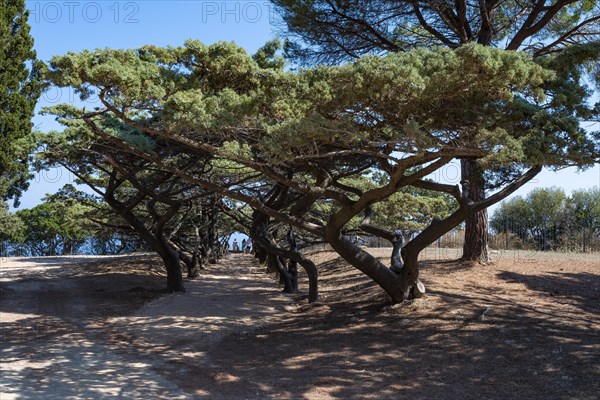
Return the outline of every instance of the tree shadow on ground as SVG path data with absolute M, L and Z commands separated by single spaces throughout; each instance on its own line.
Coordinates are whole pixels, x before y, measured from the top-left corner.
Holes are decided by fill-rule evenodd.
M 408 398 L 413 399 L 596 399 L 600 389 L 600 319 L 593 305 L 598 303 L 595 297 L 583 293 L 576 296 L 581 313 L 569 303 L 554 308 L 551 302 L 537 302 L 535 291 L 518 291 L 512 294 L 513 287 L 503 287 L 503 280 L 520 278 L 511 273 L 493 274 L 488 267 L 479 267 L 489 276 L 498 276 L 494 281 L 478 284 L 466 280 L 473 272 L 473 265 L 461 266 L 454 261 L 446 263 L 430 262 L 423 270 L 431 269 L 431 274 L 423 276 L 433 288 L 425 298 L 401 305 L 390 306 L 378 288 L 348 272 L 348 267 L 332 260 L 320 266 L 324 303 L 313 306 L 304 306 L 281 320 L 262 326 L 246 335 L 228 336 L 209 352 L 215 378 L 209 386 L 197 386 L 203 398 L 235 398 L 242 392 L 259 398 L 316 399 Z M 565 277 L 575 284 L 598 285 L 598 276 L 591 273 Z M 351 289 L 336 290 L 334 276 L 349 274 L 341 279 L 357 285 Z M 542 276 L 530 281 L 533 290 L 539 290 L 546 278 L 563 280 L 564 276 Z M 446 290 L 439 280 L 443 278 L 463 282 Z M 549 288 L 561 282 L 548 283 Z
M 2 398 L 29 399 L 55 399 L 82 398 L 89 399 L 112 398 L 162 398 L 185 399 L 189 398 L 183 391 L 153 370 L 150 362 L 138 358 L 133 360 L 117 346 L 112 345 L 104 340 L 102 332 L 89 326 L 66 324 L 63 320 L 44 325 L 33 335 L 29 332 L 22 332 L 21 340 L 17 342 L 13 331 L 8 342 L 3 339 L 0 353 L 2 358 L 1 385 Z M 24 320 L 23 326 L 34 325 L 40 328 L 38 320 Z
M 560 272 L 548 272 L 541 275 L 526 275 L 508 271 L 499 273 L 499 277 L 509 282 L 524 284 L 527 288 L 538 292 L 542 295 L 553 298 L 552 301 L 559 303 L 570 303 L 574 304 L 582 310 L 587 312 L 600 314 L 600 275 L 591 273 L 582 272 L 578 273 Z
M 303 315 L 284 323 L 270 325 L 248 337 L 228 338 L 210 353 L 211 358 L 221 360 L 219 368 L 236 379 L 220 383 L 217 393 L 238 392 L 241 388 L 229 387 L 238 385 L 272 398 L 326 398 L 347 399 L 376 398 L 481 399 L 533 398 L 544 399 L 575 398 L 594 398 L 600 389 L 600 351 L 598 347 L 598 320 L 593 327 L 586 317 L 576 321 L 565 321 L 542 314 L 534 315 L 517 304 L 510 306 L 484 296 L 480 298 L 454 298 L 448 305 L 429 310 L 430 316 L 403 311 L 390 315 L 386 313 L 359 315 L 356 322 L 350 316 L 340 316 L 333 312 Z M 469 304 L 485 300 L 485 307 L 458 313 L 453 301 Z M 436 295 L 445 299 L 446 293 L 437 291 Z

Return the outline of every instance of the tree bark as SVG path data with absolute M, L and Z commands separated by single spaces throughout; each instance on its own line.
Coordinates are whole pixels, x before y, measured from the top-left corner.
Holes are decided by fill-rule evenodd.
M 285 267 L 280 257 L 274 254 L 269 254 L 268 259 L 269 264 L 275 269 L 276 269 L 280 276 L 280 281 L 284 286 L 283 293 L 296 293 L 297 291 L 293 284 L 293 280 L 292 276 Z
M 195 252 L 190 256 L 186 254 L 181 250 L 179 254 L 181 261 L 185 264 L 187 271 L 187 279 L 191 279 L 195 278 L 199 276 L 199 258 L 196 252 Z
M 291 283 L 295 293 L 298 291 L 298 277 L 297 262 L 291 258 L 288 262 L 288 266 L 287 270 L 290 275 L 291 279 Z M 290 230 L 287 235 L 287 237 L 290 247 L 290 252 L 296 252 L 298 251 L 294 233 Z
M 199 269 L 203 269 L 203 260 L 201 252 L 201 238 L 200 234 L 199 229 L 195 224 L 194 227 L 194 231 L 195 239 L 192 252 L 191 267 L 188 264 L 188 273 L 187 278 L 192 279 L 198 277 L 199 273 Z
M 193 279 L 198 277 L 199 275 L 199 270 L 197 260 L 194 255 L 192 258 L 192 262 L 193 262 L 192 266 L 187 265 L 187 278 L 189 279 Z
M 186 292 L 183 284 L 183 279 L 179 255 L 177 251 L 171 248 L 165 248 L 162 252 L 161 257 L 165 265 L 167 272 L 167 290 L 170 292 Z
M 399 275 L 386 266 L 377 259 L 354 244 L 342 236 L 336 238 L 329 237 L 327 241 L 340 256 L 350 264 L 368 276 L 374 281 L 389 295 L 393 302 L 398 303 L 408 299 L 410 289 L 416 281 L 418 277 L 418 264 L 413 263 L 405 266 Z
M 482 263 L 486 263 L 490 261 L 488 251 L 488 218 L 487 209 L 472 213 L 465 218 L 465 234 L 462 259 L 464 261 L 473 261 Z M 468 197 L 469 200 L 475 202 L 483 200 L 485 196 L 484 180 L 482 171 L 476 160 L 463 159 L 461 162 L 461 170 L 463 189 L 463 195 Z
M 404 299 L 411 299 L 417 297 L 421 297 L 425 291 L 424 286 L 418 278 L 419 276 L 419 263 L 418 258 L 420 251 L 415 252 L 406 252 L 403 255 L 404 264 L 399 274 L 400 277 L 403 282 L 403 294 Z
M 208 251 L 208 262 L 212 264 L 216 264 L 218 257 L 218 252 L 217 248 L 218 246 L 216 238 L 217 214 L 216 201 L 216 195 L 210 196 L 210 201 L 208 210 L 208 214 L 209 222 L 207 236 L 208 241 L 207 245 Z
M 292 290 L 292 293 L 297 293 L 298 291 L 298 275 L 297 264 L 294 260 L 289 260 L 288 263 L 287 271 L 290 277 Z
M 318 271 L 316 265 L 310 260 L 300 255 L 299 263 L 305 271 L 307 275 L 309 283 L 309 289 L 308 302 L 311 303 L 318 301 Z

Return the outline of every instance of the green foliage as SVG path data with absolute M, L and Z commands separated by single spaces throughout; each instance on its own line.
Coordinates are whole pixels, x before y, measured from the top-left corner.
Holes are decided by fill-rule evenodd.
M 254 62 L 255 60 L 259 67 L 264 69 L 271 68 L 279 70 L 283 69 L 285 65 L 285 59 L 283 56 L 276 54 L 282 49 L 282 45 L 280 39 L 275 39 L 268 42 L 257 51 L 253 56 Z
M 545 98 L 544 85 L 554 79 L 555 74 L 533 62 L 529 56 L 471 44 L 454 51 L 442 48 L 433 50 L 418 49 L 405 53 L 390 54 L 384 57 L 366 57 L 341 67 L 321 67 L 301 72 L 295 93 L 279 93 L 274 103 L 293 102 L 295 110 L 305 109 L 303 116 L 290 116 L 281 123 L 270 124 L 267 137 L 262 142 L 265 151 L 271 151 L 276 159 L 288 159 L 316 148 L 339 147 L 351 148 L 364 146 L 365 141 L 396 141 L 398 151 L 433 148 L 453 142 L 459 146 L 480 147 L 490 152 L 483 162 L 490 164 L 505 164 L 526 161 L 531 155 L 525 149 L 529 144 L 520 125 L 521 121 L 506 117 L 507 108 L 520 107 L 523 98 L 531 99 L 529 113 L 543 112 L 539 103 Z
M 553 224 L 559 220 L 567 202 L 567 197 L 562 189 L 554 187 L 548 188 L 538 188 L 529 193 L 525 198 L 517 196 L 510 200 L 502 203 L 491 219 L 491 225 L 496 230 L 502 231 L 507 218 L 510 226 L 524 226 L 541 224 L 545 223 L 549 224 Z
M 566 220 L 571 222 L 572 225 L 581 226 L 586 226 L 589 231 L 592 235 L 600 236 L 600 187 L 593 187 L 595 188 L 577 190 L 573 191 L 567 203 L 565 212 Z
M 525 197 L 517 196 L 510 200 L 502 203 L 490 220 L 491 227 L 497 232 L 505 233 L 507 228 L 509 232 L 524 242 L 531 236 L 542 249 L 545 241 L 547 246 L 570 248 L 574 242 L 580 247 L 583 239 L 581 236 L 585 226 L 588 236 L 588 244 L 592 237 L 597 237 L 600 233 L 600 189 L 596 188 L 576 190 L 568 197 L 562 189 L 555 187 L 535 189 Z
M 93 117 L 105 132 L 122 138 L 139 149 L 153 149 L 155 139 L 140 131 L 148 128 L 156 132 L 184 132 L 197 138 L 203 135 L 223 136 L 226 143 L 222 157 L 232 159 L 231 146 L 244 130 L 262 133 L 243 137 L 240 148 L 247 145 L 271 163 L 284 163 L 296 157 L 318 152 L 322 148 L 360 148 L 367 141 L 395 141 L 397 151 L 441 147 L 452 141 L 455 145 L 481 148 L 489 153 L 481 162 L 494 166 L 542 159 L 550 152 L 559 150 L 555 165 L 572 155 L 571 142 L 587 143 L 569 109 L 556 116 L 544 107 L 544 97 L 554 102 L 560 101 L 558 94 L 548 89 L 556 73 L 535 63 L 527 55 L 471 44 L 453 51 L 441 48 L 430 50 L 421 49 L 379 57 L 367 57 L 342 67 L 321 67 L 297 72 L 285 72 L 256 56 L 252 57 L 233 44 L 223 43 L 207 46 L 189 40 L 184 47 L 162 49 L 150 46 L 137 50 L 106 50 L 90 51 L 53 58 L 49 78 L 59 85 L 71 85 L 86 96 L 96 93 L 104 97 L 108 112 Z M 46 110 L 59 116 L 64 124 L 87 131 L 81 122 L 81 112 L 70 106 L 59 105 Z M 270 43 L 261 57 L 271 57 L 277 46 Z M 587 95 L 582 91 L 577 99 L 579 108 Z M 235 156 L 248 159 L 252 153 L 245 151 Z M 586 155 L 595 150 L 589 146 L 579 153 Z M 559 129 L 561 142 L 555 143 Z
M 7 241 L 15 242 L 23 240 L 23 233 L 24 227 L 23 222 L 18 216 L 13 213 L 9 211 L 8 206 L 0 199 L 0 242 Z
M 31 119 L 41 89 L 38 74 L 42 66 L 36 59 L 36 55 L 33 49 L 33 38 L 29 35 L 28 14 L 25 10 L 25 0 L 0 0 L 0 158 L 0 198 L 17 198 L 22 190 L 26 188 L 29 175 L 27 165 L 28 157 L 33 144 L 29 137 L 32 127 Z
M 378 203 L 374 206 L 375 216 L 373 219 L 373 225 L 392 231 L 401 230 L 406 237 L 411 237 L 411 235 L 422 230 L 431 223 L 433 219 L 442 219 L 447 217 L 450 213 L 456 209 L 456 203 L 449 195 L 415 188 L 406 188 L 401 191 Z
M 443 219 L 452 213 L 457 207 L 456 201 L 448 194 L 408 186 L 401 189 L 384 200 L 372 205 L 373 215 L 369 224 L 392 232 L 401 230 L 406 238 L 423 229 L 435 219 Z M 387 183 L 387 176 L 370 170 L 361 176 L 340 180 L 344 184 L 365 191 L 370 190 Z M 332 207 L 330 203 L 317 203 L 315 209 L 322 214 L 323 218 L 327 218 L 327 214 L 332 212 Z M 358 228 L 364 216 L 359 215 L 348 224 L 348 228 Z
M 30 209 L 25 209 L 17 211 L 16 215 L 22 220 L 25 227 L 22 240 L 30 255 L 50 255 L 69 254 L 77 251 L 91 234 L 91 226 L 85 215 L 91 210 L 76 198 L 82 195 L 71 185 L 66 185 L 60 191 L 53 195 L 47 195 L 42 203 Z

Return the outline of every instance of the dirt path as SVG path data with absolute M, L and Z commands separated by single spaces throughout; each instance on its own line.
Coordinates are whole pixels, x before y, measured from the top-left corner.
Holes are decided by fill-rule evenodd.
M 200 280 L 187 282 L 187 293 L 158 298 L 131 315 L 131 307 L 154 295 L 164 283 L 160 276 L 104 273 L 101 267 L 95 272 L 60 258 L 31 261 L 5 261 L 0 267 L 1 300 L 0 305 L 2 334 L 0 399 L 133 398 L 146 399 L 155 398 L 183 399 L 204 397 L 197 378 L 206 380 L 206 385 L 227 377 L 212 368 L 207 352 L 213 344 L 225 337 L 243 337 L 277 314 L 277 308 L 289 302 L 263 273 L 251 269 L 251 257 L 235 255 L 223 266 L 205 272 Z M 195 368 L 205 366 L 206 376 L 193 378 L 186 374 L 187 366 Z M 137 262 L 143 265 L 154 262 L 150 260 Z M 124 265 L 132 261 L 124 259 Z

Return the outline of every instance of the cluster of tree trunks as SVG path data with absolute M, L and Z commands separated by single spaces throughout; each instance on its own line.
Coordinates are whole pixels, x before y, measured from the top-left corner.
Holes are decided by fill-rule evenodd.
M 287 246 L 277 243 L 276 239 L 279 231 L 277 224 L 273 229 L 269 229 L 270 217 L 256 209 L 253 214 L 250 230 L 250 236 L 253 242 L 255 256 L 261 263 L 265 263 L 267 267 L 267 273 L 277 273 L 284 288 L 283 293 L 298 293 L 298 264 L 303 268 L 307 275 L 309 287 L 308 302 L 314 302 L 318 300 L 318 273 L 316 264 L 303 255 L 299 250 L 293 230 L 289 230 L 286 235 Z M 283 207 L 288 199 L 288 190 L 277 185 L 271 192 L 265 203 L 270 207 L 279 208 Z
M 113 216 L 109 218 L 110 222 L 104 222 L 99 219 L 94 221 L 139 238 L 146 244 L 147 248 L 157 253 L 163 261 L 167 275 L 167 291 L 172 292 L 185 292 L 182 268 L 187 270 L 187 278 L 196 278 L 205 263 L 214 263 L 225 254 L 226 248 L 222 245 L 228 238 L 218 238 L 219 209 L 217 205 L 219 197 L 213 193 L 203 191 L 181 182 L 168 171 L 146 170 L 147 164 L 120 154 L 112 156 L 95 159 L 87 158 L 89 162 L 107 175 L 101 187 L 94 177 L 83 173 L 85 166 L 63 165 L 100 195 L 113 211 Z

